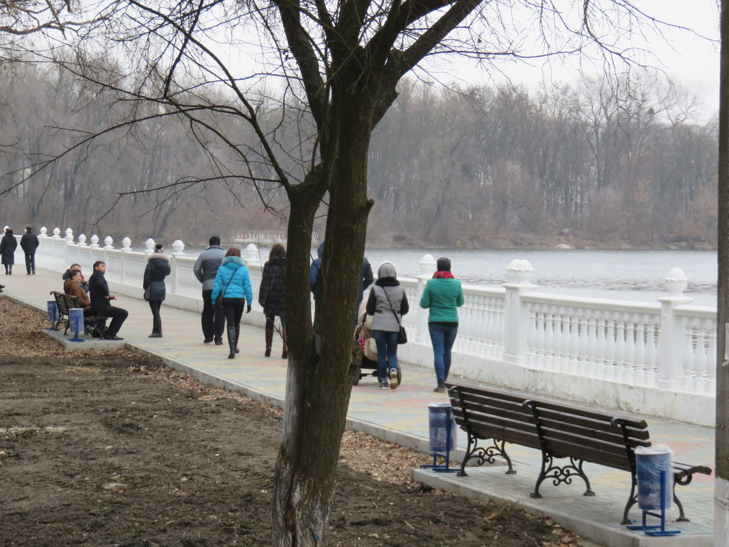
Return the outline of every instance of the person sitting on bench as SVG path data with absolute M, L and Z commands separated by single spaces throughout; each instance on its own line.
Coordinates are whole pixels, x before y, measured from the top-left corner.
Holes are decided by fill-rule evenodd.
M 111 300 L 117 300 L 115 296 L 110 294 L 107 282 L 105 278 L 106 264 L 102 261 L 96 261 L 93 266 L 94 271 L 89 280 L 90 296 L 91 303 L 90 314 L 111 318 L 112 322 L 107 329 L 104 340 L 124 340 L 117 335 L 128 315 L 127 311 L 123 309 L 111 306 Z
M 67 271 L 63 274 L 62 278 L 64 282 L 64 291 L 65 289 L 65 284 L 66 280 L 70 278 L 73 272 L 76 271 L 81 272 L 82 275 L 80 285 L 83 290 L 88 294 L 89 292 L 89 284 L 86 280 L 82 272 L 82 267 L 78 264 L 72 264 Z
M 81 284 L 83 280 L 83 276 L 80 270 L 69 270 L 71 273 L 70 277 L 64 282 L 64 293 L 76 297 L 76 298 L 83 309 L 86 316 L 90 315 L 88 312 L 91 306 L 91 301 L 82 287 Z

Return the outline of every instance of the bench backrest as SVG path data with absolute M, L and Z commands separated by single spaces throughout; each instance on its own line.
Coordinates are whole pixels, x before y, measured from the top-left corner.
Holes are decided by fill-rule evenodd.
M 606 412 L 563 402 L 516 393 L 457 382 L 448 382 L 447 386 L 457 423 L 463 429 L 483 438 L 492 438 L 537 449 L 544 448 L 556 456 L 573 457 L 614 468 L 630 471 L 634 461 L 633 450 L 638 446 L 651 446 L 646 422 L 638 417 Z M 630 454 L 626 449 L 626 443 L 631 447 Z
M 67 295 L 63 293 L 55 291 L 50 292 L 54 297 L 58 307 L 60 314 L 68 316 L 69 312 L 68 313 Z

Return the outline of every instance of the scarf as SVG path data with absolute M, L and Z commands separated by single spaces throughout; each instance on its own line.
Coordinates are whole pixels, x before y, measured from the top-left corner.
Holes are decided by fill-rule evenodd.
M 433 276 L 434 279 L 443 278 L 454 279 L 454 275 L 451 272 L 447 271 L 436 271 Z

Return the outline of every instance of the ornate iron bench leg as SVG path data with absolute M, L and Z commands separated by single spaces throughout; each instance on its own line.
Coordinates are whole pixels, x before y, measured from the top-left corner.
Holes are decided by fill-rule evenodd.
M 627 525 L 632 523 L 632 522 L 628 515 L 631 508 L 637 503 L 636 490 L 637 483 L 635 474 L 631 473 L 631 490 L 629 498 L 625 506 L 623 518 L 621 525 Z
M 594 496 L 595 494 L 592 490 L 587 476 L 582 469 L 583 461 L 572 457 L 569 458 L 570 463 L 563 466 L 554 465 L 555 456 L 542 451 L 542 465 L 539 476 L 536 483 L 534 492 L 529 495 L 533 498 L 541 498 L 539 491 L 539 487 L 544 480 L 548 478 L 552 480 L 554 486 L 558 486 L 563 483 L 571 485 L 573 476 L 579 476 L 585 482 L 586 490 L 583 495 L 586 496 Z
M 468 432 L 468 449 L 466 455 L 463 460 L 458 476 L 468 476 L 465 470 L 466 463 L 474 458 L 478 458 L 477 465 L 481 466 L 485 463 L 493 464 L 496 457 L 502 457 L 506 460 L 508 467 L 506 474 L 517 474 L 513 468 L 511 460 L 505 450 L 505 441 L 500 441 L 493 439 L 493 446 L 485 447 L 478 447 L 478 439 Z
M 673 487 L 673 500 L 676 504 L 678 508 L 680 513 L 677 522 L 691 522 L 685 515 L 683 507 L 676 493 L 676 485 L 682 485 L 682 486 L 690 484 L 692 481 L 692 476 L 690 474 L 682 479 L 674 480 Z

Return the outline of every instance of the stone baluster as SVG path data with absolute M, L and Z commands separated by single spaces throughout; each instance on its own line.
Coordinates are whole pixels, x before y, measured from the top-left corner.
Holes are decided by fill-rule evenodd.
M 114 249 L 113 244 L 113 239 L 111 236 L 107 236 L 104 240 L 105 246 L 104 244 L 104 249 L 109 250 L 110 250 Z
M 696 330 L 696 342 L 694 364 L 693 368 L 694 378 L 693 393 L 704 393 L 704 384 L 706 380 L 706 371 L 707 365 L 706 348 L 708 340 L 707 331 L 703 325 L 703 321 L 699 320 Z
M 684 296 L 682 292 L 686 289 L 688 281 L 683 271 L 677 267 L 670 271 L 665 280 L 670 295 L 658 299 L 661 304 L 661 319 L 657 351 L 659 387 L 666 389 L 674 389 L 681 388 L 684 384 L 685 377 L 682 359 L 683 354 L 682 347 L 686 340 L 681 331 L 683 321 L 675 315 L 675 308 L 680 305 L 686 305 L 694 300 Z
M 175 256 L 182 256 L 184 255 L 184 251 L 185 245 L 181 240 L 175 240 L 172 245 L 173 252 L 171 254 Z
M 658 376 L 656 364 L 657 349 L 656 332 L 656 324 L 652 322 L 652 318 L 649 316 L 646 317 L 646 337 L 645 360 L 646 381 L 648 386 L 652 387 L 658 385 Z
M 705 323 L 707 331 L 708 341 L 708 347 L 706 367 L 706 380 L 704 386 L 704 391 L 707 395 L 711 395 L 715 393 L 716 385 L 716 368 L 717 346 L 717 335 L 714 324 L 711 320 L 707 319 Z
M 545 355 L 545 331 L 546 327 L 545 322 L 545 314 L 540 304 L 535 304 L 534 309 L 536 317 L 535 349 L 540 362 L 543 362 Z
M 595 340 L 595 353 L 596 373 L 597 377 L 602 378 L 605 376 L 605 363 L 604 359 L 605 353 L 605 322 L 600 311 L 596 309 L 595 314 L 596 335 Z
M 641 317 L 638 316 L 635 329 L 635 342 L 634 361 L 637 384 L 642 386 L 647 385 L 647 379 L 648 373 L 646 359 L 646 340 L 645 342 L 646 333 L 645 320 Z
M 151 254 L 154 252 L 155 242 L 152 238 L 149 238 L 145 243 L 145 253 L 147 254 Z
M 122 251 L 131 251 L 131 245 L 132 241 L 129 237 L 125 237 L 122 241 Z
M 414 308 L 417 314 L 416 318 L 417 342 L 423 344 L 429 344 L 429 335 L 428 322 L 429 310 L 420 308 L 419 303 L 428 280 L 431 279 L 437 268 L 437 262 L 431 254 L 425 254 L 418 263 L 422 274 L 416 276 L 418 280 L 416 302 L 411 304 L 411 309 Z
M 126 253 L 132 251 L 131 246 L 132 240 L 128 237 L 124 237 L 122 241 L 122 247 L 121 251 L 123 252 L 121 261 L 120 284 L 125 282 L 127 266 L 128 261 Z
M 48 237 L 47 234 L 47 229 L 44 225 L 40 230 L 40 234 L 38 236 L 39 238 L 43 238 Z
M 578 366 L 579 348 L 579 331 L 578 310 L 575 308 L 568 308 L 568 314 L 570 331 L 569 334 L 569 341 L 567 347 L 567 357 L 569 365 L 569 369 L 568 372 L 575 372 L 575 370 Z
M 626 324 L 625 316 L 624 312 L 615 312 L 615 339 L 614 362 L 614 366 L 617 380 L 621 382 L 625 381 L 626 372 L 625 361 L 625 346 Z
M 537 313 L 534 306 L 530 306 L 528 310 L 527 341 L 528 358 L 531 362 L 531 358 L 537 354 L 537 349 L 536 345 L 537 341 Z M 538 359 L 533 359 L 535 368 L 538 368 Z
M 632 384 L 634 384 L 636 376 L 635 371 L 635 318 L 629 313 L 624 314 L 626 318 L 625 325 L 625 340 L 622 359 L 623 365 L 625 382 Z
M 60 239 L 60 235 L 61 231 L 60 228 L 57 227 L 53 229 L 53 234 L 52 238 L 55 239 Z
M 67 228 L 65 232 L 66 236 L 65 237 L 67 244 L 72 244 L 74 240 L 73 231 L 71 228 Z
M 99 238 L 97 235 L 93 234 L 92 235 L 90 240 L 91 240 L 90 248 L 99 248 L 99 243 L 98 245 Z
M 522 295 L 537 288 L 530 281 L 534 271 L 530 263 L 526 260 L 513 259 L 507 268 L 507 272 L 510 278 L 509 282 L 504 284 L 505 292 L 504 350 L 503 359 L 508 362 L 522 364 L 526 363 L 528 354 L 527 340 L 528 311 L 522 301 Z
M 78 238 L 78 243 L 79 247 L 85 247 L 87 246 L 86 242 L 87 238 L 85 235 L 86 234 L 80 234 Z

